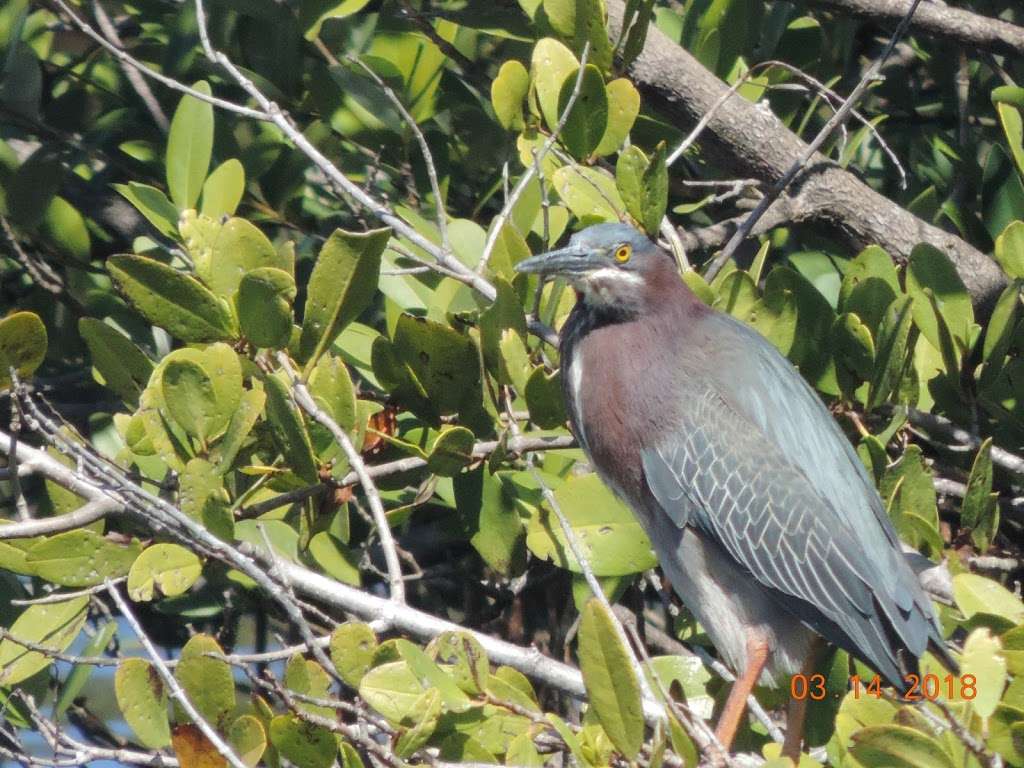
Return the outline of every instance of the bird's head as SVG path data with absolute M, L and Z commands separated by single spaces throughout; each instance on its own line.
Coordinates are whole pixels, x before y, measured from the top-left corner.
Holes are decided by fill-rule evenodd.
M 518 263 L 515 269 L 520 272 L 563 277 L 569 280 L 584 302 L 596 309 L 609 309 L 629 313 L 641 311 L 648 287 L 655 281 L 664 278 L 666 267 L 675 270 L 672 257 L 639 231 L 627 224 L 608 223 L 591 226 L 574 234 L 566 247 L 533 256 Z

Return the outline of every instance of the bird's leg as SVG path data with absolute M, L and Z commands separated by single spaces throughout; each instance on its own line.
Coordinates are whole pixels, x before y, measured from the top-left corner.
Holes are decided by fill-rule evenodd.
M 759 635 L 754 634 L 747 641 L 747 667 L 734 683 L 718 721 L 715 731 L 715 735 L 726 751 L 730 751 L 732 743 L 746 708 L 746 703 L 768 660 L 769 648 L 767 641 Z
M 788 704 L 787 711 L 786 731 L 781 753 L 782 757 L 789 757 L 795 764 L 799 764 L 808 702 L 808 696 L 800 698 L 791 697 Z M 801 674 L 808 680 L 814 672 L 819 655 L 820 643 L 813 641 L 801 669 Z

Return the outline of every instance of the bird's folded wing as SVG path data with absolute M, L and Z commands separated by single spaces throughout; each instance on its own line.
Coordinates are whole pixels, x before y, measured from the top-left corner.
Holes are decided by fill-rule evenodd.
M 758 428 L 723 401 L 710 389 L 688 402 L 672 437 L 642 451 L 643 467 L 648 484 L 662 509 L 679 525 L 694 525 L 719 544 L 734 560 L 762 584 L 798 601 L 796 614 L 829 639 L 858 653 L 890 680 L 899 680 L 898 666 L 886 622 L 879 614 L 879 602 L 890 602 L 889 591 L 838 511 L 813 488 L 801 470 L 785 458 Z

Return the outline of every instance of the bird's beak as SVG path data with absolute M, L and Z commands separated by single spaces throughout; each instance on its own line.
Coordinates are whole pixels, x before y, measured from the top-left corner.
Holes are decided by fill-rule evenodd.
M 571 246 L 536 255 L 519 262 L 515 266 L 516 271 L 523 273 L 531 273 L 543 275 L 558 275 L 573 276 L 587 273 L 601 266 L 593 252 L 579 247 Z

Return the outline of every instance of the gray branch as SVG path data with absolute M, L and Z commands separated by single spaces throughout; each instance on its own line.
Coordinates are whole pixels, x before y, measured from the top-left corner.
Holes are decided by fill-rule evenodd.
M 789 205 L 792 223 L 818 226 L 845 242 L 854 251 L 876 243 L 896 258 L 905 261 L 914 246 L 924 241 L 944 251 L 951 258 L 977 307 L 990 307 L 1006 282 L 994 261 L 955 235 L 925 223 L 822 155 L 818 153 L 775 205 Z M 756 178 L 771 185 L 777 182 L 809 146 L 786 127 L 774 114 L 738 96 L 726 99 L 709 122 L 699 142 L 709 158 L 735 176 Z M 685 130 L 697 124 L 728 89 L 726 85 L 656 27 L 651 26 L 643 53 L 632 65 L 629 72 L 647 104 L 659 111 L 673 124 Z M 624 0 L 609 0 L 608 7 L 612 38 L 617 36 L 624 12 Z
M 917 11 L 910 29 L 914 32 L 920 32 L 932 37 L 992 53 L 1018 57 L 1024 54 L 1024 28 L 999 19 L 987 17 L 961 8 L 953 7 L 941 2 L 924 2 Z M 810 0 L 809 4 L 878 23 L 896 23 L 905 15 L 911 0 Z

